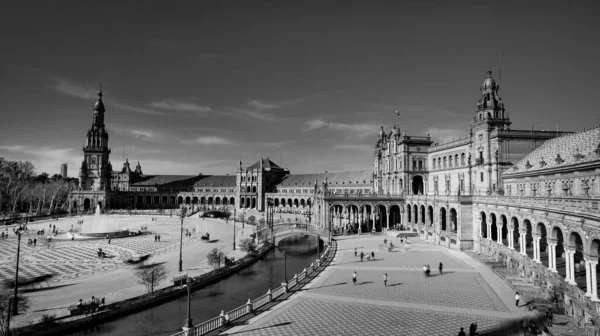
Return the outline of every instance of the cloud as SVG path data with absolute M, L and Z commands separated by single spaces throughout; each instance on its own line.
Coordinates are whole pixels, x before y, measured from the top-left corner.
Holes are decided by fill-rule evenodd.
M 154 174 L 172 174 L 174 173 L 182 175 L 197 175 L 201 173 L 209 176 L 212 172 L 223 175 L 229 172 L 231 175 L 235 175 L 235 163 L 230 160 L 203 160 L 195 162 L 186 162 L 166 160 L 158 160 L 154 159 L 148 160 L 141 158 L 139 160 L 145 174 L 151 175 Z
M 55 78 L 54 80 L 55 82 L 52 88 L 57 91 L 64 94 L 82 99 L 90 100 L 94 100 L 97 96 L 97 90 L 88 87 L 84 87 L 74 83 L 68 80 L 60 78 Z
M 276 116 L 270 113 L 254 110 L 233 108 L 228 111 L 225 111 L 221 113 L 223 115 L 246 119 L 256 119 L 262 121 L 272 121 L 277 120 Z
M 247 103 L 247 104 L 255 108 L 260 110 L 269 109 L 279 108 L 281 106 L 280 105 L 273 103 L 264 102 L 259 100 L 252 100 Z
M 371 146 L 367 145 L 362 145 L 344 144 L 337 144 L 333 146 L 333 149 L 347 150 L 371 152 L 375 149 Z
M 339 123 L 327 122 L 321 119 L 314 119 L 305 123 L 304 131 L 306 132 L 315 130 L 323 128 L 327 128 L 340 131 L 352 132 L 352 137 L 359 138 L 363 138 L 370 135 L 377 133 L 377 125 L 370 123 L 349 124 L 345 123 Z
M 146 142 L 161 143 L 167 143 L 171 138 L 169 135 L 163 132 L 149 129 L 144 129 L 133 127 L 122 126 L 117 124 L 109 129 L 108 131 L 119 135 L 136 139 L 141 140 Z
M 111 105 L 115 107 L 128 111 L 145 114 L 151 115 L 162 116 L 166 116 L 170 114 L 163 112 L 150 109 L 143 107 L 137 106 L 121 103 L 115 100 L 111 100 L 110 106 Z
M 79 165 L 84 156 L 80 153 L 75 153 L 72 148 L 58 148 L 46 146 L 14 145 L 9 146 L 0 146 L 0 155 L 12 160 L 28 160 L 33 163 L 37 174 L 46 172 L 51 175 L 60 173 L 61 164 L 68 163 L 68 172 L 69 176 L 73 177 L 77 176 Z
M 434 142 L 443 143 L 467 136 L 466 131 L 458 128 L 448 128 L 428 127 L 424 132 L 425 134 L 429 134 Z
M 207 113 L 212 111 L 212 108 L 208 106 L 201 106 L 193 103 L 175 100 L 168 100 L 164 101 L 157 101 L 150 103 L 150 106 L 154 108 L 173 111 L 193 113 L 201 115 L 206 115 Z
M 231 140 L 224 138 L 216 136 L 201 136 L 203 137 L 198 137 L 194 139 L 184 140 L 180 140 L 181 143 L 191 145 L 199 144 L 202 145 L 228 145 L 233 144 L 236 142 Z
M 277 142 L 261 143 L 262 146 L 274 148 L 279 148 L 284 146 L 290 142 L 288 141 L 279 141 Z

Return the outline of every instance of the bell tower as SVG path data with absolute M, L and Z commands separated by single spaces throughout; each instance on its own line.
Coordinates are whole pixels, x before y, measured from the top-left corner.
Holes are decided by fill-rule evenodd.
M 99 91 L 97 100 L 93 108 L 93 119 L 92 124 L 87 133 L 85 146 L 83 146 L 84 158 L 82 162 L 79 175 L 80 181 L 80 186 L 82 190 L 91 190 L 95 191 L 102 190 L 109 190 L 112 167 L 109 160 L 109 155 L 111 151 L 108 145 L 108 134 L 105 128 L 104 119 L 105 108 L 102 99 L 103 93 Z

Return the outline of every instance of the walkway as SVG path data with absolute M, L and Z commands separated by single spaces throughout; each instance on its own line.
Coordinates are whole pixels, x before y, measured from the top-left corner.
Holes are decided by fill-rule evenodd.
M 463 253 L 437 246 L 427 244 L 416 238 L 412 238 L 409 245 L 401 246 L 399 239 L 392 239 L 396 247 L 393 252 L 381 251 L 384 236 L 358 236 L 338 237 L 338 252 L 331 267 L 305 289 L 266 313 L 251 319 L 249 325 L 238 326 L 226 331 L 222 335 L 412 335 L 456 335 L 462 326 L 467 333 L 471 323 L 478 322 L 478 332 L 495 334 L 498 329 L 506 327 L 508 323 L 536 316 L 522 307 L 515 307 L 514 292 L 504 281 L 486 267 Z M 366 253 L 375 252 L 375 260 L 362 262 L 354 254 L 355 248 Z M 430 264 L 433 276 L 426 278 L 421 269 L 424 264 Z M 352 284 L 352 274 L 355 270 L 358 275 L 357 285 Z M 439 275 L 438 268 L 439 262 L 444 263 L 444 273 Z M 383 283 L 383 273 L 389 275 L 387 288 Z

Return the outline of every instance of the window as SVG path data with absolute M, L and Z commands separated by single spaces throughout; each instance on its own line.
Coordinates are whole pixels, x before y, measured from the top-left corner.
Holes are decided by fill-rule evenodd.
M 484 173 L 482 172 L 480 172 L 480 181 L 483 182 L 484 180 Z
M 418 165 L 419 163 L 419 170 L 422 170 L 423 168 L 423 160 L 419 160 Z
M 433 169 L 436 169 L 436 160 L 434 157 L 433 162 Z

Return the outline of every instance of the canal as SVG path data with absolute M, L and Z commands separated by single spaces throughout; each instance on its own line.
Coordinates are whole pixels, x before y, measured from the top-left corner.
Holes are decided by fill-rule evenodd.
M 281 285 L 285 275 L 283 250 L 287 256 L 287 273 L 288 279 L 299 273 L 317 259 L 317 243 L 314 237 L 306 236 L 292 241 L 282 241 L 279 246 L 268 253 L 260 260 L 245 269 L 218 282 L 198 290 L 192 293 L 191 310 L 191 316 L 194 325 L 198 324 L 219 315 L 222 309 L 226 312 L 242 305 L 249 299 L 254 299 L 266 293 L 268 289 L 273 289 Z M 180 330 L 184 324 L 187 312 L 187 295 L 147 310 L 70 334 L 71 336 L 88 335 L 98 336 L 105 335 L 122 335 L 126 336 L 141 335 L 151 336 L 170 335 Z M 319 251 L 323 251 L 322 241 Z

